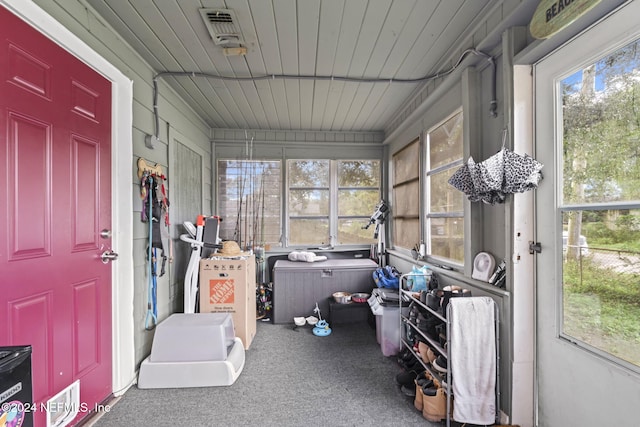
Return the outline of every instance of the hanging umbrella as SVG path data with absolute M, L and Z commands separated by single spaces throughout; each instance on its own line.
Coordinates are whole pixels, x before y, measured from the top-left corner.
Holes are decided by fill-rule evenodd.
M 537 161 L 527 154 L 521 155 L 504 148 L 505 154 L 504 172 L 505 178 L 505 183 L 502 190 L 506 193 L 520 193 L 537 188 L 538 184 L 542 179 L 542 172 L 543 164 Z
M 541 170 L 543 165 L 528 155 L 520 155 L 513 152 L 503 146 L 500 151 L 482 162 L 476 163 L 472 157 L 450 177 L 448 183 L 465 194 L 471 202 L 481 201 L 488 204 L 503 203 L 507 194 L 526 191 L 537 188 L 538 183 L 542 178 Z
M 475 163 L 471 157 L 468 164 L 474 187 L 477 193 L 481 194 L 485 194 L 501 190 L 503 185 L 504 169 L 504 159 L 503 152 L 502 150 L 482 162 Z
M 469 168 L 468 163 L 464 163 L 459 169 L 455 171 L 453 175 L 449 178 L 448 183 L 458 190 L 471 197 L 475 194 L 475 190 Z M 470 156 L 468 162 L 473 162 L 473 160 Z
M 501 151 L 481 162 L 477 163 L 468 163 L 468 164 L 476 193 L 471 201 L 480 201 L 490 204 L 500 203 L 504 201 L 505 195 L 502 190 L 504 178 L 504 157 L 502 149 Z
M 505 195 L 501 192 L 503 179 L 502 156 L 500 152 L 483 162 L 476 163 L 471 156 L 467 162 L 463 165 L 449 178 L 448 183 L 460 191 L 467 195 L 468 199 L 473 202 L 477 202 L 481 201 L 485 203 L 494 204 L 504 201 Z

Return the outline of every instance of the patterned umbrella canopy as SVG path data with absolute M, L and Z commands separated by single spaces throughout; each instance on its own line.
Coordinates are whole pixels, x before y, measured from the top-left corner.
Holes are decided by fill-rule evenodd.
M 541 170 L 543 165 L 527 154 L 521 155 L 503 147 L 500 151 L 482 162 L 476 163 L 472 157 L 451 176 L 447 183 L 466 194 L 471 202 L 481 201 L 488 204 L 503 203 L 507 194 L 522 192 L 537 188 L 538 184 L 542 178 Z

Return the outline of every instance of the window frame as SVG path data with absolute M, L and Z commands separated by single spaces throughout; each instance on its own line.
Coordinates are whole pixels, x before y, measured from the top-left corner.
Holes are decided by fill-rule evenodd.
M 421 221 L 424 197 L 422 188 L 423 182 L 422 178 L 423 138 L 424 137 L 420 136 L 413 139 L 408 143 L 391 155 L 390 164 L 393 165 L 391 176 L 393 180 L 391 184 L 392 224 L 392 247 L 397 250 L 409 253 L 414 248 L 401 246 L 397 240 L 397 235 L 399 227 L 398 219 L 403 220 L 408 219 L 417 220 L 417 225 L 416 236 L 423 236 Z M 417 181 L 418 185 L 418 212 L 414 215 L 397 215 L 396 189 L 402 187 L 407 186 Z M 395 156 L 399 155 L 403 151 L 411 148 L 412 144 L 416 144 L 416 148 L 418 153 L 416 157 L 417 163 L 417 173 L 416 177 L 412 177 L 401 182 L 396 182 L 396 177 Z M 419 242 L 414 243 L 419 244 Z
M 340 244 L 338 240 L 339 224 L 340 219 L 348 218 L 353 219 L 362 218 L 364 227 L 370 218 L 370 214 L 361 216 L 355 215 L 339 215 L 339 191 L 345 189 L 368 190 L 377 189 L 379 198 L 382 197 L 383 184 L 382 159 L 378 158 L 345 158 L 337 159 L 315 158 L 311 159 L 297 158 L 285 158 L 284 179 L 285 195 L 284 206 L 284 231 L 283 248 L 329 247 L 333 248 L 338 247 L 344 249 L 360 248 L 373 242 L 354 244 Z M 312 189 L 329 190 L 329 211 L 328 215 L 329 231 L 329 242 L 325 243 L 318 242 L 312 243 L 291 243 L 291 218 L 289 206 L 291 189 L 290 182 L 290 163 L 298 161 L 327 161 L 329 165 L 329 187 L 294 187 L 294 189 Z M 339 162 L 354 162 L 352 161 L 378 162 L 379 175 L 378 180 L 378 187 L 340 187 L 339 182 Z M 308 219 L 321 218 L 327 218 L 323 215 L 302 215 L 294 218 L 304 218 Z
M 634 198 L 613 201 L 605 200 L 590 201 L 584 200 L 573 200 L 565 195 L 565 172 L 563 168 L 566 160 L 565 147 L 564 109 L 562 87 L 563 81 L 569 77 L 578 70 L 583 70 L 589 66 L 597 64 L 631 43 L 640 44 L 640 34 L 636 31 L 634 35 L 610 45 L 608 49 L 600 51 L 576 65 L 574 70 L 557 79 L 553 85 L 553 98 L 556 105 L 556 126 L 557 143 L 555 149 L 555 155 L 557 159 L 556 172 L 555 208 L 557 237 L 555 243 L 555 252 L 558 265 L 555 273 L 556 279 L 555 297 L 559 308 L 556 313 L 557 329 L 557 337 L 564 342 L 568 342 L 585 352 L 594 354 L 603 359 L 636 373 L 640 373 L 640 363 L 629 361 L 605 346 L 597 346 L 571 332 L 571 325 L 567 325 L 568 319 L 566 304 L 569 298 L 568 292 L 565 287 L 565 247 L 563 234 L 564 230 L 563 218 L 567 215 L 603 211 L 619 211 L 640 210 L 640 203 Z M 579 247 L 579 260 L 583 258 L 583 249 Z M 598 252 L 598 248 L 591 247 L 591 253 Z M 581 229 L 579 238 L 583 237 Z
M 225 218 L 222 212 L 220 212 L 221 206 L 221 198 L 223 194 L 220 190 L 220 162 L 228 162 L 249 163 L 253 162 L 272 163 L 279 163 L 278 183 L 279 185 L 278 195 L 282 195 L 283 185 L 283 160 L 275 158 L 242 159 L 227 157 L 214 159 L 215 165 L 215 182 L 217 215 L 221 215 L 224 221 L 230 221 L 232 218 Z M 283 212 L 282 203 L 278 203 L 279 209 L 278 215 L 280 224 L 279 225 L 279 235 L 277 240 L 266 242 L 260 242 L 254 244 L 256 245 L 265 245 L 265 247 L 283 247 L 282 240 L 283 218 L 284 213 Z M 238 241 L 239 244 L 249 244 L 249 242 L 244 238 L 242 242 Z
M 424 200 L 422 207 L 424 213 L 421 217 L 423 225 L 421 235 L 426 246 L 426 254 L 425 259 L 434 260 L 439 263 L 443 262 L 462 269 L 468 263 L 465 245 L 469 238 L 467 225 L 470 210 L 465 198 L 460 194 L 463 198 L 462 203 L 462 210 L 455 213 L 451 212 L 435 213 L 431 212 L 431 176 L 449 170 L 453 174 L 458 168 L 464 164 L 466 151 L 465 146 L 468 139 L 466 122 L 467 118 L 464 112 L 465 108 L 461 105 L 444 118 L 423 132 L 424 148 L 424 152 L 421 157 L 424 165 L 424 170 L 421 176 L 424 176 L 424 184 L 423 188 Z M 442 126 L 458 114 L 461 114 L 461 124 L 463 134 L 460 141 L 461 147 L 460 146 L 461 157 L 448 163 L 439 165 L 432 169 L 430 167 L 430 149 L 431 145 L 430 136 L 433 132 Z M 437 255 L 432 254 L 431 220 L 435 218 L 460 218 L 462 229 L 462 253 L 463 257 L 462 261 Z

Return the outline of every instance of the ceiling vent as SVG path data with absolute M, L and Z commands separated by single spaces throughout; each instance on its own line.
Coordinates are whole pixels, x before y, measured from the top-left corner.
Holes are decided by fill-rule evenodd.
M 201 8 L 199 10 L 207 28 L 215 44 L 225 46 L 239 46 L 244 44 L 243 38 L 238 25 L 236 24 L 237 20 L 233 10 L 227 9 Z

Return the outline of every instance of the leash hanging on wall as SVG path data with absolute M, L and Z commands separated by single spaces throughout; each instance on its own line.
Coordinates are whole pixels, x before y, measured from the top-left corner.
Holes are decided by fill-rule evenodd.
M 164 183 L 166 179 L 161 166 L 148 163 L 144 158 L 138 158 L 138 177 L 140 181 L 140 193 L 142 201 L 141 221 L 149 224 L 148 244 L 146 249 L 148 286 L 147 313 L 145 320 L 145 330 L 153 330 L 157 323 L 157 278 L 164 275 L 167 258 L 162 239 L 162 222 L 166 228 L 170 225 L 168 212 L 169 204 Z M 158 249 L 161 257 L 161 269 L 158 273 Z

